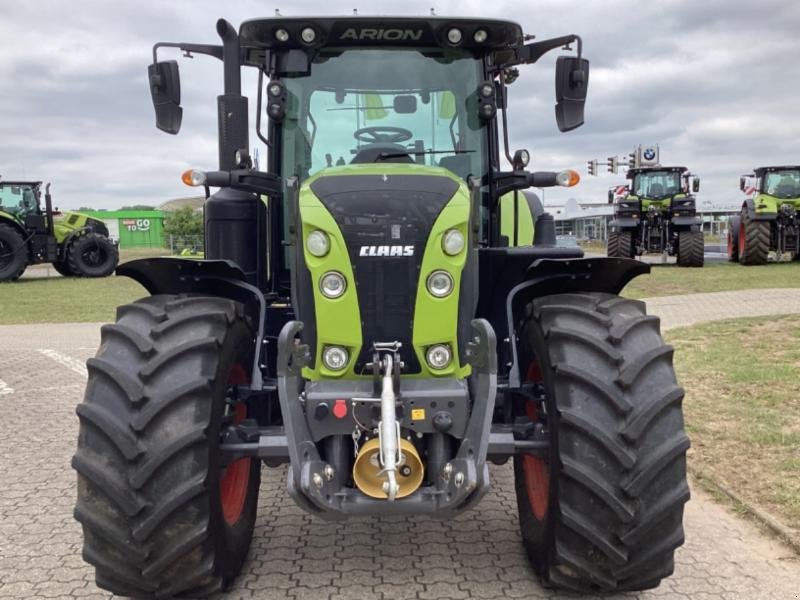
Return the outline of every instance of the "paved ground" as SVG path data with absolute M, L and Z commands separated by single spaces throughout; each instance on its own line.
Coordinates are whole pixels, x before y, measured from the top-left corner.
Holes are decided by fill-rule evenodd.
M 229 598 L 354 598 L 358 599 L 561 598 L 537 585 L 521 549 L 510 467 L 493 467 L 494 487 L 477 510 L 448 523 L 422 518 L 379 519 L 331 525 L 300 512 L 284 492 L 285 470 L 265 470 L 253 552 Z M 109 598 L 94 586 L 92 572 L 80 559 L 80 528 L 70 517 L 75 495 L 75 476 L 69 465 L 78 426 L 73 407 L 80 400 L 85 380 L 84 361 L 96 351 L 99 327 L 94 324 L 0 326 L 0 405 L 4 409 L 0 429 L 0 598 Z M 686 513 L 687 544 L 678 552 L 675 575 L 652 592 L 622 596 L 626 598 L 757 599 L 800 599 L 800 561 L 796 555 L 695 488 Z M 665 327 L 744 314 L 775 314 L 788 311 L 800 312 L 800 290 L 750 291 L 655 299 L 649 304 L 655 313 L 662 314 Z

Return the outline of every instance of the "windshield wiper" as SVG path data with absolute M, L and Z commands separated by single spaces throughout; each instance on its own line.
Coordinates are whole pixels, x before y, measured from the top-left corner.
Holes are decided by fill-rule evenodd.
M 394 152 L 390 153 L 386 152 L 381 152 L 375 159 L 382 159 L 409 156 L 441 154 L 457 154 L 474 153 L 476 150 L 430 150 L 418 151 L 410 150 L 406 152 Z

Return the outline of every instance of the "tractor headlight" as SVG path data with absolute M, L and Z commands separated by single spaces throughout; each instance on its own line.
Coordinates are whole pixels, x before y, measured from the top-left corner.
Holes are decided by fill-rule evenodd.
M 329 369 L 333 371 L 338 371 L 343 369 L 347 366 L 349 359 L 349 353 L 345 348 L 337 346 L 327 346 L 323 351 L 322 358 L 324 365 Z
M 447 38 L 450 43 L 454 45 L 460 44 L 463 36 L 461 30 L 457 28 L 450 28 L 447 33 Z
M 328 254 L 330 247 L 330 241 L 328 235 L 324 232 L 320 230 L 315 230 L 308 234 L 306 241 L 306 247 L 311 254 L 316 257 L 323 257 Z
M 330 271 L 323 275 L 320 280 L 320 291 L 328 298 L 338 298 L 346 291 L 346 279 L 341 273 L 334 271 Z
M 305 27 L 301 32 L 301 38 L 304 42 L 309 44 L 313 43 L 316 38 L 316 33 L 314 29 L 310 27 Z
M 449 255 L 452 256 L 459 254 L 464 249 L 465 243 L 465 239 L 460 230 L 452 229 L 445 232 L 442 244 L 444 252 Z
M 276 30 L 274 34 L 276 39 L 280 42 L 287 42 L 289 39 L 289 35 L 288 31 L 282 28 Z
M 454 284 L 452 276 L 448 272 L 441 270 L 437 270 L 430 274 L 427 279 L 427 289 L 432 295 L 438 298 L 442 298 L 448 296 L 453 290 Z
M 429 366 L 434 369 L 443 369 L 449 365 L 452 357 L 452 354 L 449 345 L 443 344 L 438 344 L 428 348 L 426 355 L 426 359 Z
M 482 43 L 486 41 L 488 37 L 488 32 L 483 29 L 479 29 L 474 32 L 473 38 L 476 43 Z

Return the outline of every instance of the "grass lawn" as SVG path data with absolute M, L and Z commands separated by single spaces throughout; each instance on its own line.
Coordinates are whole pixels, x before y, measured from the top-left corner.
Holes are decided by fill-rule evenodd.
M 115 318 L 115 310 L 118 305 L 128 303 L 147 294 L 143 287 L 127 277 L 89 278 L 66 278 L 58 276 L 45 278 L 23 278 L 13 283 L 0 283 L 0 324 L 52 323 L 61 322 L 113 322 Z
M 675 347 L 675 364 L 680 381 L 687 391 L 684 406 L 688 430 L 693 446 L 690 452 L 690 461 L 698 470 L 727 487 L 747 501 L 762 507 L 791 527 L 800 528 L 800 375 L 800 315 L 768 318 L 737 319 L 670 331 L 666 335 L 668 342 Z
M 651 273 L 635 278 L 623 291 L 623 295 L 632 298 L 640 298 L 660 296 L 759 288 L 779 288 L 800 287 L 800 262 L 785 262 L 745 267 L 736 263 L 720 262 L 711 262 L 698 269 L 679 267 L 675 265 L 653 265 Z

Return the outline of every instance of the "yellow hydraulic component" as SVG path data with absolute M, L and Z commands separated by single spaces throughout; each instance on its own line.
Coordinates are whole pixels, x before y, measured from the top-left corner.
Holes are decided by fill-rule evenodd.
M 362 492 L 371 497 L 382 499 L 388 499 L 387 494 L 384 490 L 385 474 L 381 472 L 382 468 L 380 461 L 380 443 L 378 438 L 373 438 L 364 444 L 360 449 L 354 463 L 353 472 L 353 478 L 356 485 Z M 397 481 L 399 488 L 395 498 L 401 498 L 409 495 L 417 490 L 423 481 L 424 469 L 421 459 L 414 445 L 405 439 L 400 439 L 401 460 L 398 464 L 398 474 Z

